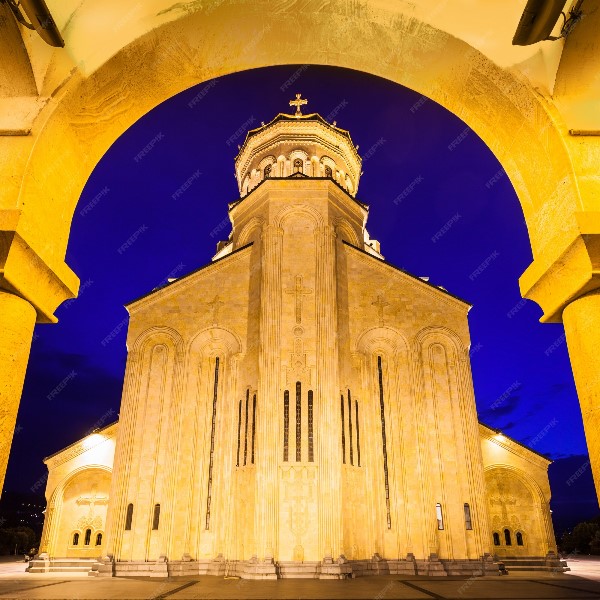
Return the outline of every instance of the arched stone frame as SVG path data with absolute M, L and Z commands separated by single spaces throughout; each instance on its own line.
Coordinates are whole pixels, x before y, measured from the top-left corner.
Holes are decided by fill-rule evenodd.
M 129 351 L 128 355 L 120 416 L 119 435 L 115 451 L 114 467 L 116 476 L 111 487 L 112 500 L 107 520 L 105 535 L 105 549 L 118 560 L 123 558 L 130 560 L 133 542 L 140 537 L 136 532 L 142 525 L 144 518 L 137 501 L 138 488 L 132 489 L 130 483 L 134 446 L 141 441 L 144 429 L 138 421 L 138 415 L 145 412 L 146 395 L 141 399 L 143 388 L 143 377 L 148 377 L 152 352 L 159 347 L 163 347 L 166 377 L 171 380 L 168 394 L 161 395 L 160 421 L 167 429 L 171 424 L 165 399 L 177 406 L 181 397 L 182 381 L 184 377 L 183 364 L 185 356 L 185 345 L 181 334 L 173 328 L 162 326 L 152 326 L 139 333 L 133 340 L 128 338 Z M 127 507 L 132 502 L 134 506 L 132 530 L 125 530 L 125 523 Z M 150 530 L 147 523 L 144 529 L 145 539 L 150 539 Z M 164 445 L 158 441 L 155 452 L 164 452 Z M 172 374 L 168 373 L 169 360 L 173 367 Z
M 327 177 L 326 171 L 325 167 L 329 167 L 331 170 L 331 177 L 335 182 L 335 175 L 337 170 L 337 166 L 335 162 L 331 157 L 325 155 L 320 158 L 320 163 L 322 171 L 322 176 Z
M 301 171 L 304 175 L 311 176 L 311 173 L 308 172 L 311 162 L 310 164 L 309 156 L 306 151 L 298 148 L 291 151 L 288 158 L 289 164 L 291 165 L 291 169 L 290 174 L 294 174 L 295 170 L 294 165 L 295 160 L 302 160 L 302 171 Z
M 251 190 L 251 185 L 250 176 L 246 174 L 242 187 L 242 191 L 241 196 L 243 197 L 247 195 Z
M 345 238 L 349 243 L 358 248 L 362 249 L 362 245 L 360 240 L 355 230 L 352 226 L 347 220 L 342 217 L 335 218 L 334 225 L 335 229 L 338 239 L 342 240 Z
M 70 543 L 69 548 L 78 548 L 81 546 L 80 541 L 81 541 L 82 533 L 83 533 L 81 529 L 73 529 L 70 535 Z M 77 536 L 77 544 L 75 544 L 75 536 Z
M 538 484 L 522 470 L 513 466 L 499 463 L 486 466 L 484 470 L 486 475 L 495 471 L 501 472 L 505 471 L 515 478 L 530 492 L 535 512 L 534 518 L 538 531 L 528 531 L 521 526 L 515 527 L 509 523 L 501 523 L 501 544 L 504 548 L 504 529 L 508 528 L 511 532 L 513 542 L 510 550 L 517 551 L 519 547 L 528 552 L 533 551 L 532 541 L 537 533 L 539 541 L 540 556 L 544 556 L 550 551 L 556 552 L 556 545 L 554 541 L 554 535 L 548 502 Z M 514 534 L 517 530 L 522 533 L 524 541 L 527 537 L 528 545 L 517 547 L 516 539 Z
M 426 557 L 423 525 L 421 521 L 423 506 L 420 498 L 415 498 L 413 502 L 401 504 L 400 500 L 408 498 L 408 487 L 405 475 L 407 471 L 405 461 L 407 444 L 412 442 L 411 434 L 416 426 L 411 404 L 412 386 L 410 367 L 410 345 L 402 332 L 390 326 L 369 328 L 358 334 L 355 347 L 355 355 L 360 357 L 363 386 L 362 418 L 365 425 L 364 430 L 372 432 L 368 452 L 375 466 L 373 472 L 378 483 L 376 489 L 368 488 L 369 511 L 375 516 L 375 522 L 371 521 L 370 540 L 374 552 L 378 552 L 383 556 L 403 556 L 410 550 L 420 556 Z M 387 530 L 383 461 L 381 413 L 377 372 L 377 356 L 381 356 L 382 360 L 390 505 L 391 529 Z M 361 446 L 370 438 L 361 434 Z
M 168 516 L 165 510 L 165 546 L 170 555 L 179 555 L 187 553 L 196 558 L 207 558 L 220 552 L 225 555 L 235 541 L 231 539 L 233 533 L 227 525 L 235 520 L 232 494 L 228 494 L 225 482 L 232 477 L 235 460 L 233 451 L 235 431 L 233 415 L 236 407 L 238 365 L 244 355 L 242 340 L 236 332 L 221 326 L 211 326 L 200 331 L 189 341 L 187 354 L 186 371 L 190 374 L 186 384 L 186 398 L 194 400 L 193 423 L 197 434 L 191 442 L 192 464 L 202 463 L 206 467 L 212 420 L 212 400 L 215 357 L 219 356 L 219 392 L 215 424 L 215 453 L 222 455 L 216 462 L 224 467 L 213 471 L 211 489 L 211 526 L 209 530 L 205 529 L 206 506 L 208 483 L 208 473 L 206 469 L 193 469 L 189 476 L 189 489 L 174 500 L 185 518 L 183 546 L 179 548 L 174 531 L 174 510 Z M 218 494 L 221 498 L 221 504 L 215 500 Z M 184 428 L 180 427 L 180 436 L 183 436 Z M 218 513 L 221 506 L 226 514 Z M 182 437 L 180 444 L 186 443 Z
M 112 469 L 106 465 L 98 464 L 81 466 L 74 470 L 64 477 L 56 486 L 48 502 L 39 551 L 40 554 L 46 552 L 52 557 L 58 556 L 56 553 L 57 538 L 59 533 L 60 520 L 62 516 L 63 497 L 66 490 L 71 483 L 80 475 L 86 471 L 99 471 L 112 474 Z M 72 537 L 75 532 L 79 532 L 79 545 L 73 548 L 83 548 L 83 537 L 85 530 L 76 528 L 71 530 L 71 537 L 69 540 L 68 547 L 72 547 Z M 108 513 L 105 525 L 108 518 Z
M 344 188 L 347 190 L 350 195 L 354 195 L 354 187 L 351 179 L 349 175 L 346 175 Z
M 313 223 L 315 232 L 324 226 L 324 220 L 321 214 L 317 210 L 310 206 L 301 204 L 287 205 L 276 214 L 273 220 L 274 226 L 283 230 L 286 221 L 292 216 L 298 214 L 302 214 L 309 218 Z
M 269 177 L 276 177 L 276 172 L 277 160 L 274 155 L 269 155 L 260 160 L 258 165 L 259 181 L 266 179 L 265 174 L 265 168 L 270 165 L 271 171 Z
M 237 248 L 242 247 L 254 240 L 255 242 L 260 240 L 260 233 L 264 224 L 264 219 L 261 217 L 254 216 L 244 225 L 237 238 Z M 255 234 L 258 230 L 258 236 Z
M 461 492 L 464 498 L 458 503 L 451 503 L 443 475 L 439 474 L 442 498 L 441 503 L 446 506 L 448 528 L 444 534 L 444 541 L 449 553 L 461 553 L 465 550 L 471 560 L 490 550 L 490 538 L 482 457 L 479 438 L 478 421 L 470 376 L 467 345 L 457 333 L 448 327 L 438 326 L 426 326 L 416 334 L 413 344 L 417 381 L 416 387 L 417 391 L 416 402 L 427 403 L 428 407 L 425 411 L 424 418 L 436 412 L 437 400 L 432 396 L 428 399 L 435 389 L 432 381 L 425 378 L 426 371 L 433 372 L 431 364 L 431 350 L 436 347 L 441 349 L 446 365 L 447 381 L 452 428 L 452 444 L 442 453 L 457 452 L 455 459 L 456 464 L 465 464 L 467 479 Z M 456 523 L 463 523 L 463 502 L 468 502 L 470 507 L 473 529 L 468 531 L 464 527 L 458 528 Z M 456 546 L 457 535 L 452 535 L 452 530 L 460 530 L 464 538 L 464 550 Z M 439 445 L 438 419 L 434 419 L 433 423 Z M 437 451 L 441 462 L 442 450 L 439 446 Z

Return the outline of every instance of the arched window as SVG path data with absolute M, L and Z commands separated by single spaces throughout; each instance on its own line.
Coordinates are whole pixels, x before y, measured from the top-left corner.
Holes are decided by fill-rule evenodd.
M 133 506 L 134 505 L 130 503 L 127 507 L 125 526 L 125 530 L 131 530 L 132 528 Z
M 102 533 L 98 533 L 96 536 L 95 546 L 100 546 L 102 543 Z
M 296 173 L 303 173 L 303 170 L 304 162 L 302 159 L 298 158 L 293 160 L 293 172 Z
M 160 514 L 160 504 L 155 504 L 154 508 L 152 529 L 154 530 L 158 530 L 159 526 Z
M 333 173 L 331 167 L 327 166 L 326 165 L 324 170 L 325 174 L 325 177 L 331 178 L 333 177 Z
M 468 503 L 464 503 L 464 512 L 465 524 L 466 530 L 471 530 L 473 529 L 472 524 L 470 507 Z
M 265 166 L 264 171 L 264 177 L 265 179 L 271 177 L 272 165 L 268 164 L 270 165 Z
M 91 529 L 86 529 L 85 534 L 84 545 L 88 546 L 90 545 L 91 537 Z
M 441 504 L 437 502 L 436 506 L 436 510 L 437 524 L 438 530 L 443 530 L 444 528 L 442 509 Z
M 505 543 L 508 546 L 512 545 L 511 534 L 509 529 L 505 529 L 504 531 Z
M 74 532 L 72 544 L 73 546 L 77 546 L 79 543 L 79 539 L 80 535 L 77 531 L 75 534 Z
M 521 532 L 516 532 L 516 541 L 518 546 L 522 546 L 524 545 L 523 540 L 523 536 Z
M 499 546 L 500 544 L 500 536 L 498 532 L 494 532 L 493 535 L 493 542 L 495 546 Z

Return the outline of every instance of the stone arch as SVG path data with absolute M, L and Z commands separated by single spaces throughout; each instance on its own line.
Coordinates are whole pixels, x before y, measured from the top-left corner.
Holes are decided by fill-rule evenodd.
M 343 240 L 344 239 L 356 247 L 362 247 L 358 235 L 354 229 L 346 219 L 340 218 L 336 218 L 335 225 L 336 233 L 338 233 L 338 238 Z
M 250 242 L 253 239 L 255 230 L 261 231 L 264 224 L 264 219 L 255 216 L 250 219 L 243 227 L 241 231 L 238 236 L 237 247 L 243 246 Z
M 302 215 L 308 218 L 313 224 L 315 229 L 322 227 L 324 223 L 322 215 L 315 209 L 309 206 L 300 204 L 287 206 L 281 210 L 277 214 L 274 219 L 274 226 L 283 229 L 286 221 L 291 217 L 295 215 Z
M 132 345 L 131 352 L 135 355 L 139 355 L 144 352 L 147 346 L 165 342 L 175 350 L 177 355 L 181 354 L 184 349 L 184 344 L 182 336 L 174 329 L 169 327 L 158 327 L 154 326 L 145 330 L 140 334 L 136 338 Z
M 212 355 L 219 350 L 225 351 L 227 355 L 232 356 L 241 354 L 243 346 L 240 337 L 233 331 L 223 327 L 212 326 L 199 331 L 192 339 L 189 343 L 189 353 L 200 353 L 206 355 Z
M 70 498 L 66 498 L 72 485 L 76 484 L 90 492 L 94 490 L 98 493 L 103 494 L 108 498 L 110 491 L 112 468 L 98 463 L 80 467 L 72 471 L 61 480 L 53 491 L 48 504 L 47 513 L 52 517 L 45 520 L 40 551 L 48 552 L 52 557 L 85 557 L 92 558 L 97 556 L 98 552 L 94 544 L 85 547 L 84 537 L 87 527 L 92 529 L 92 538 L 97 531 L 104 533 L 106 525 L 107 509 L 107 503 L 99 508 L 91 507 L 88 512 L 84 503 L 80 506 Z M 72 545 L 72 540 L 74 533 L 79 533 L 79 542 L 77 546 Z
M 547 502 L 541 489 L 533 479 L 520 469 L 511 465 L 493 464 L 485 467 L 484 472 L 490 522 L 494 531 L 500 531 L 500 549 L 495 548 L 498 553 L 504 555 L 530 555 L 545 556 L 551 548 L 548 542 L 552 535 L 548 528 Z M 510 531 L 512 544 L 507 546 L 504 535 L 505 528 Z M 523 545 L 517 545 L 516 532 L 522 533 Z

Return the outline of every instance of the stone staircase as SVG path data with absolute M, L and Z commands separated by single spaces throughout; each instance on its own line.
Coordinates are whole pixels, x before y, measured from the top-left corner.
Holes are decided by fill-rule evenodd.
M 550 554 L 545 557 L 529 557 L 525 556 L 519 557 L 507 557 L 495 558 L 495 562 L 503 562 L 508 572 L 531 571 L 555 572 L 562 573 L 566 571 L 570 571 L 566 561 L 560 559 L 554 554 Z
M 37 558 L 29 561 L 29 566 L 25 571 L 32 573 L 56 573 L 60 572 L 69 573 L 88 573 L 92 568 L 97 559 L 75 558 Z

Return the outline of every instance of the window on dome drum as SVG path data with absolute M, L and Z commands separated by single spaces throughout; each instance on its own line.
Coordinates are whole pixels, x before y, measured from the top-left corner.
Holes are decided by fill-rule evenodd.
M 160 516 L 160 504 L 155 504 L 153 514 L 153 518 L 152 529 L 154 530 L 158 530 L 159 526 Z
M 293 164 L 293 169 L 294 173 L 303 173 L 304 160 L 303 162 L 303 160 L 298 158 L 299 159 L 294 159 Z
M 125 525 L 125 530 L 131 530 L 132 526 L 133 508 L 133 504 L 129 503 L 127 507 Z
M 438 530 L 443 530 L 444 528 L 443 516 L 441 504 L 437 502 L 436 506 L 436 510 L 437 526 Z
M 341 432 L 342 453 L 343 459 L 343 463 L 346 463 L 345 440 L 345 429 L 344 406 L 344 397 L 345 396 L 341 395 L 341 427 L 342 425 Z
M 283 457 L 283 461 L 287 462 L 289 458 L 289 391 L 285 389 L 284 394 L 284 438 Z
M 493 542 L 495 546 L 499 546 L 500 544 L 500 536 L 498 532 L 494 532 L 493 535 Z
M 472 524 L 470 507 L 468 503 L 464 503 L 464 510 L 465 524 L 466 530 L 471 530 L 473 529 Z
M 331 178 L 333 177 L 333 173 L 331 167 L 327 166 L 326 165 L 324 170 L 325 174 L 325 177 Z
M 383 457 L 384 476 L 386 500 L 387 520 L 387 525 L 388 529 L 391 529 L 391 515 L 390 500 L 389 485 L 388 466 L 386 440 L 385 408 L 384 401 L 383 373 L 382 366 L 382 356 L 377 357 L 378 378 L 380 409 Z
M 246 466 L 247 462 L 248 437 L 248 421 L 249 399 L 249 389 L 246 390 L 245 414 L 245 422 L 244 453 L 244 466 Z
M 89 546 L 90 545 L 91 537 L 91 529 L 87 529 L 85 532 L 84 544 L 85 546 Z
M 98 533 L 96 536 L 96 540 L 95 544 L 96 546 L 100 546 L 102 543 L 102 533 Z
M 518 546 L 522 546 L 524 545 L 523 540 L 523 536 L 521 532 L 516 532 L 516 541 Z
M 214 461 L 215 435 L 217 398 L 219 375 L 219 368 L 220 360 L 218 356 L 215 358 L 214 379 L 212 413 L 211 438 L 210 446 L 208 472 L 208 484 L 207 495 L 206 516 L 205 529 L 209 531 L 210 525 L 210 513 L 211 503 L 212 481 L 212 476 Z
M 309 389 L 308 394 L 308 462 L 314 462 L 313 430 L 313 391 Z
M 353 443 L 352 418 L 352 409 L 351 394 L 349 388 L 347 392 L 348 398 L 348 410 L 349 432 L 349 453 L 350 463 L 353 467 L 354 464 Z
M 239 467 L 240 465 L 240 444 L 241 424 L 242 402 L 243 401 L 239 400 L 238 409 L 238 417 L 237 440 L 237 445 L 236 466 Z
M 252 424 L 251 447 L 251 463 L 254 464 L 255 460 L 255 433 L 256 411 L 257 402 L 256 398 L 256 394 L 253 394 L 253 401 Z
M 264 169 L 264 177 L 265 179 L 271 177 L 272 165 L 267 165 Z
M 504 529 L 505 544 L 509 546 L 512 545 L 511 534 L 509 529 Z
M 355 409 L 356 433 L 357 455 L 357 463 L 359 468 L 361 466 L 360 457 L 361 459 L 360 452 L 360 436 L 359 419 L 358 406 L 358 402 L 359 401 L 355 400 Z
M 74 533 L 72 543 L 73 546 L 77 546 L 79 543 L 79 538 L 80 536 L 78 532 Z
M 296 381 L 296 461 L 299 462 L 301 461 L 301 383 Z

